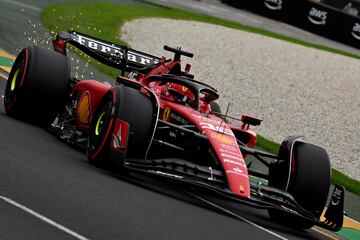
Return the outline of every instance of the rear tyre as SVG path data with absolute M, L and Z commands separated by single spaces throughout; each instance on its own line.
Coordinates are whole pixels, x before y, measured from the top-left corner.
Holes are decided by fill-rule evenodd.
M 4 99 L 4 105 L 6 113 L 11 116 L 22 120 L 31 122 L 40 125 L 50 124 L 57 114 L 65 105 L 69 92 L 69 83 L 70 79 L 67 58 L 59 53 L 40 48 L 35 46 L 31 46 L 22 50 L 16 59 L 9 75 L 5 90 Z
M 330 162 L 327 153 L 323 148 L 304 142 L 294 142 L 292 162 L 290 163 L 290 151 L 282 146 L 279 152 L 280 159 L 289 159 L 270 166 L 269 173 L 270 177 L 269 181 L 269 185 L 282 189 L 292 194 L 296 201 L 305 209 L 319 218 L 326 204 L 327 199 L 330 187 L 330 169 L 331 171 Z M 301 218 L 294 216 L 278 210 L 270 209 L 269 214 L 271 218 L 283 224 L 294 228 L 303 229 L 311 228 L 314 224 Z M 288 183 L 287 178 L 289 173 L 290 168 L 290 178 Z
M 98 107 L 92 121 L 92 128 L 88 137 L 87 152 L 89 162 L 96 164 L 107 163 L 115 164 L 119 171 L 124 171 L 124 158 L 133 158 L 144 159 L 153 131 L 154 108 L 150 99 L 144 94 L 135 89 L 121 85 L 119 85 L 110 90 L 103 98 Z M 127 141 L 127 147 L 125 151 L 125 155 L 115 150 L 111 147 L 111 136 L 117 119 L 126 122 L 129 126 L 129 133 Z

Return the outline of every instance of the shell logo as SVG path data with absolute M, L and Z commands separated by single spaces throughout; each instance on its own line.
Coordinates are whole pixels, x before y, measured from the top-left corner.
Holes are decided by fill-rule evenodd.
M 91 107 L 90 102 L 90 94 L 87 90 L 86 92 L 84 92 L 79 101 L 77 109 L 77 116 L 80 123 L 82 125 L 88 126 L 92 117 Z
M 218 141 L 229 145 L 233 145 L 234 143 L 234 142 L 233 138 L 228 136 L 224 134 L 216 133 L 212 133 L 212 137 Z

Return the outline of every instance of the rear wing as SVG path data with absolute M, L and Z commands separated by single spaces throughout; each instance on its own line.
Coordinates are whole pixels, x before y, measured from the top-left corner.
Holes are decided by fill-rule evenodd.
M 62 31 L 57 34 L 56 38 L 53 42 L 54 50 L 62 54 L 66 55 L 66 45 L 70 44 L 75 47 L 82 51 L 89 56 L 104 64 L 118 69 L 124 71 L 131 71 L 136 70 L 156 64 L 160 63 L 160 58 L 146 53 L 134 50 L 130 48 L 112 43 L 93 37 L 80 33 L 73 31 Z

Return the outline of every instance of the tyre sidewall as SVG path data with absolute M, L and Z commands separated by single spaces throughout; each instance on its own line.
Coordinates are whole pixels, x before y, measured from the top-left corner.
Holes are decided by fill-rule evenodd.
M 33 46 L 23 49 L 17 58 L 11 71 L 9 77 L 10 81 L 18 68 L 18 63 L 23 60 L 24 64 L 21 68 L 22 75 L 16 80 L 15 98 L 6 98 L 4 101 L 6 112 L 10 115 L 32 123 L 41 125 L 50 123 L 55 117 L 58 112 L 64 107 L 70 92 L 70 78 L 68 62 L 66 56 L 60 54 L 56 52 Z M 8 81 L 6 89 L 6 96 L 9 90 Z
M 316 217 L 320 217 L 321 214 L 325 206 L 330 186 L 330 162 L 326 151 L 322 148 L 315 145 L 299 141 L 296 141 L 293 146 L 293 154 L 290 153 L 290 148 L 286 148 L 284 142 L 278 156 L 286 157 L 283 161 L 270 166 L 269 173 L 270 174 L 269 185 L 289 192 L 301 206 L 311 213 Z M 271 209 L 268 211 L 271 218 L 283 224 L 296 228 L 303 229 L 307 229 L 312 227 L 314 223 L 276 209 Z M 287 183 L 289 172 L 290 169 L 290 174 L 289 185 Z M 291 155 L 292 156 L 291 163 L 290 160 Z

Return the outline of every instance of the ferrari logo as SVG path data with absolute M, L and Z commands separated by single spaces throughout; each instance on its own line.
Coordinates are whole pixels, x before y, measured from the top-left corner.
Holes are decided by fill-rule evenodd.
M 183 86 L 182 87 L 182 91 L 185 92 L 187 91 L 187 87 Z
M 162 120 L 167 121 L 169 120 L 170 116 L 171 109 L 169 107 L 165 107 L 164 111 L 163 112 Z
M 92 117 L 91 109 L 90 104 L 90 95 L 88 91 L 86 91 L 81 97 L 78 104 L 77 111 L 77 116 L 79 121 L 81 125 L 88 126 Z

